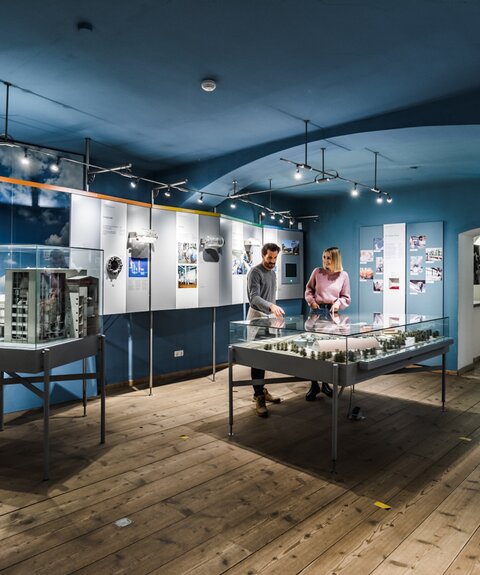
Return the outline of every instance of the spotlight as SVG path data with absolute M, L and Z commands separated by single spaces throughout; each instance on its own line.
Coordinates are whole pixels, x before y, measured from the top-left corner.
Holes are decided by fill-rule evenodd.
M 27 148 L 25 148 L 24 151 L 24 155 L 21 159 L 20 162 L 24 165 L 26 166 L 29 165 L 30 161 Z
M 290 227 L 293 227 L 294 223 L 294 220 L 292 219 L 290 219 L 289 222 Z
M 376 202 L 379 204 L 381 204 L 383 203 L 383 199 L 382 192 L 380 191 L 378 191 L 377 194 Z
M 235 199 L 232 199 L 231 204 L 230 202 L 230 206 L 232 209 L 236 209 L 236 203 Z
M 283 216 L 281 216 L 279 220 L 279 223 L 283 223 L 284 221 Z
M 358 197 L 359 193 L 356 182 L 354 185 L 354 187 L 351 191 L 351 196 L 354 197 Z
M 294 175 L 294 178 L 298 180 L 301 179 L 302 179 L 302 172 L 301 174 L 300 169 L 297 165 L 296 171 Z
M 171 197 L 171 192 L 170 188 L 167 188 L 164 193 L 164 196 L 168 198 Z
M 271 219 L 274 220 L 275 220 L 275 213 L 272 212 L 270 216 Z
M 261 212 L 261 216 L 264 217 L 266 217 L 266 213 L 265 210 L 262 210 Z
M 198 203 L 201 204 L 203 203 L 203 192 L 197 200 Z
M 138 183 L 139 180 L 136 178 L 130 180 L 130 186 L 133 190 L 134 189 L 137 187 Z
M 389 204 L 393 202 L 393 198 L 388 194 L 387 195 L 387 203 L 389 203 Z
M 60 169 L 60 159 L 59 157 L 56 161 L 51 163 L 49 167 L 51 172 L 56 173 L 58 173 Z

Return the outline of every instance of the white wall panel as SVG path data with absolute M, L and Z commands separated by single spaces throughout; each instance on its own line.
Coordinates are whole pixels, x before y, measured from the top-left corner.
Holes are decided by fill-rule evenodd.
M 101 249 L 101 200 L 95 198 L 72 194 L 71 199 L 70 230 L 70 247 L 81 247 L 95 249 Z
M 176 303 L 177 261 L 177 254 L 175 242 L 176 236 L 176 212 L 158 209 L 152 209 L 152 228 L 158 235 L 158 239 L 153 245 L 151 257 L 151 274 L 152 291 L 151 295 L 152 309 L 157 310 L 175 309 Z
M 108 200 L 101 200 L 101 247 L 104 251 L 104 315 L 126 313 L 126 276 L 128 272 L 127 262 L 125 260 L 126 236 L 127 212 L 127 205 L 122 203 Z M 121 258 L 123 266 L 121 271 L 116 278 L 109 277 L 105 271 L 105 267 L 110 257 L 115 256 Z
M 140 252 L 135 246 L 133 250 L 128 242 L 125 253 L 126 271 L 126 308 L 127 312 L 140 312 L 149 310 L 149 276 L 135 277 L 135 262 L 141 259 L 146 263 L 149 275 L 151 272 L 149 258 L 149 251 L 148 244 L 143 245 L 143 249 Z M 127 243 L 128 237 L 131 232 L 139 232 L 150 228 L 150 208 L 133 205 L 127 205 Z
M 406 284 L 405 271 L 406 267 L 405 242 L 406 226 L 404 222 L 397 224 L 388 224 L 384 225 L 384 280 L 383 303 L 383 312 L 388 315 L 395 314 L 405 314 L 405 296 Z
M 189 213 L 178 212 L 176 215 L 176 245 L 175 249 L 177 256 L 177 274 L 176 309 L 194 308 L 198 307 L 199 297 L 198 283 L 199 279 L 198 275 L 199 231 L 198 215 Z
M 199 307 L 217 307 L 220 302 L 220 260 L 225 257 L 223 247 L 218 250 L 213 250 L 205 249 L 201 244 L 203 239 L 208 236 L 215 237 L 221 236 L 220 227 L 220 217 L 203 216 L 199 215 L 199 229 L 200 245 L 198 261 L 198 265 L 199 269 L 198 273 L 199 277 L 198 288 L 199 292 L 198 297 Z

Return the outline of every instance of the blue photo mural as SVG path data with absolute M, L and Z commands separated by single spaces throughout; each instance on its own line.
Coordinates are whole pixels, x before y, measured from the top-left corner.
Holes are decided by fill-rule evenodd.
M 0 244 L 13 243 L 67 246 L 69 241 L 70 194 L 41 188 L 22 186 L 7 182 L 0 182 Z M 81 189 L 83 178 L 82 166 L 64 159 L 73 155 L 61 154 L 61 161 L 58 154 L 41 148 L 0 146 L 0 175 L 15 179 L 38 182 L 44 184 Z M 58 171 L 52 171 L 52 165 L 58 165 Z

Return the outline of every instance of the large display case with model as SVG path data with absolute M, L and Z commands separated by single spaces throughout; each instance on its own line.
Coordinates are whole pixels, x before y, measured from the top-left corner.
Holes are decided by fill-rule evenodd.
M 101 297 L 101 281 L 103 273 L 102 252 L 98 250 L 92 250 L 80 248 L 53 248 L 49 246 L 3 245 L 0 248 L 0 276 L 4 278 L 0 285 L 4 288 L 0 295 L 3 311 L 1 315 L 0 344 L 25 345 L 37 345 L 49 342 L 80 338 L 100 333 Z
M 100 442 L 105 442 L 105 404 L 104 341 L 101 330 L 103 251 L 90 249 L 26 245 L 0 245 L 0 307 L 0 428 L 3 432 L 4 386 L 20 384 L 42 399 L 43 407 L 44 431 L 43 440 L 44 449 L 43 472 L 44 479 L 49 478 L 49 417 L 51 382 L 83 382 L 82 394 L 84 409 L 86 415 L 87 380 L 97 379 L 97 391 L 101 397 L 101 421 Z M 54 368 L 71 364 L 83 359 L 82 373 L 53 373 Z M 96 356 L 97 360 L 95 372 L 87 373 L 87 357 Z
M 283 374 L 290 377 L 268 378 L 268 384 L 307 380 L 323 381 L 333 385 L 332 418 L 332 458 L 334 465 L 337 457 L 338 397 L 344 388 L 412 364 L 420 364 L 431 357 L 442 356 L 442 410 L 445 405 L 445 355 L 453 341 L 448 334 L 448 318 L 417 315 L 385 315 L 377 313 L 368 315 L 355 314 L 315 315 L 279 318 L 265 318 L 230 322 L 229 373 L 229 418 L 230 434 L 233 434 L 233 386 L 251 385 L 251 380 L 233 380 L 233 364 L 239 364 Z

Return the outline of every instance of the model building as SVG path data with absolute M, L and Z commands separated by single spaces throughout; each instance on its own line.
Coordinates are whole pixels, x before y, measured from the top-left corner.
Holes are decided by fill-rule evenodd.
M 98 333 L 98 279 L 87 275 L 85 270 L 28 268 L 26 269 L 6 269 L 5 281 L 4 342 L 9 343 L 33 344 L 69 338 L 80 338 L 90 334 Z

